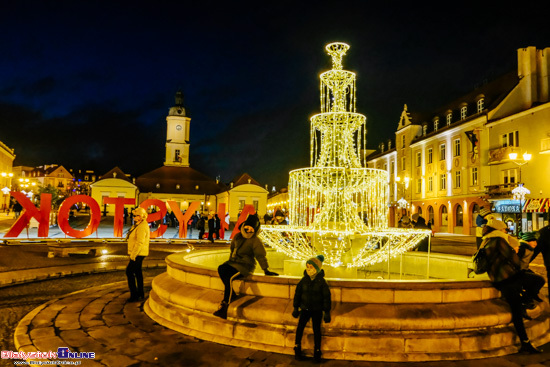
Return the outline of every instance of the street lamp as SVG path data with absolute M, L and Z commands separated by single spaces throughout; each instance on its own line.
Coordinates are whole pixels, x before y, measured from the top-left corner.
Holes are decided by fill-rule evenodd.
M 525 200 L 525 196 L 529 194 L 530 194 L 530 190 L 524 187 L 522 183 L 520 183 L 517 187 L 512 190 L 512 192 L 514 200 L 518 200 L 520 201 L 520 205 L 519 209 L 520 213 L 521 220 L 520 218 L 522 230 L 523 232 L 523 220 L 522 222 L 523 216 L 523 201 Z
M 509 153 L 509 157 L 512 162 L 519 166 L 519 183 L 521 183 L 521 167 L 526 164 L 531 160 L 532 156 L 532 154 L 525 152 L 522 156 L 523 160 L 518 160 L 518 154 L 516 153 Z

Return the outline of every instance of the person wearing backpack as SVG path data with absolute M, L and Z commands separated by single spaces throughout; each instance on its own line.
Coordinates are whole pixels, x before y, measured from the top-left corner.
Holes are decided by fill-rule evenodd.
M 523 316 L 525 312 L 522 302 L 523 278 L 523 273 L 521 269 L 521 262 L 515 250 L 510 244 L 509 236 L 506 232 L 508 226 L 502 221 L 492 217 L 488 221 L 483 230 L 483 241 L 480 247 L 485 249 L 488 266 L 487 273 L 494 287 L 500 291 L 503 297 L 509 305 L 512 313 L 512 321 L 521 343 L 520 353 L 526 353 L 533 354 L 542 352 L 541 350 L 532 345 L 528 337 L 523 320 Z

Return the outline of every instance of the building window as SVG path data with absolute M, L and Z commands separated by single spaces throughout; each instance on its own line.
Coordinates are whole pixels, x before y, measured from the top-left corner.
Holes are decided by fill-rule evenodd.
M 435 118 L 437 119 L 434 119 L 434 131 L 437 131 L 439 126 L 439 118 Z
M 406 169 L 406 157 L 402 157 L 401 160 L 401 169 L 402 171 Z
M 420 167 L 422 163 L 422 156 L 420 151 L 419 150 L 416 154 L 416 167 Z
M 428 148 L 427 153 L 427 163 L 429 164 L 433 163 L 433 150 L 432 148 Z
M 259 201 L 257 200 L 253 200 L 253 205 L 255 209 L 256 213 L 258 211 L 259 203 Z
M 432 206 L 429 206 L 428 209 L 428 222 L 432 224 L 433 226 L 434 220 L 434 210 Z
M 456 226 L 463 226 L 463 210 L 461 205 L 457 205 L 455 214 Z
M 517 170 L 515 169 L 509 169 L 507 170 L 503 170 L 502 173 L 502 182 L 505 184 L 512 184 L 517 182 Z
M 448 125 L 450 125 L 452 121 L 452 112 L 449 112 L 446 117 L 447 126 Z
M 433 191 L 433 177 L 431 176 L 429 177 L 428 178 L 428 191 L 431 192 Z
M 471 185 L 473 186 L 477 186 L 478 184 L 478 168 L 476 167 L 472 167 L 471 170 Z
M 454 157 L 459 157 L 461 154 L 461 140 L 459 139 L 455 139 L 454 142 Z
M 405 139 L 406 141 L 405 135 L 402 135 L 402 148 L 405 148 Z
M 483 111 L 484 107 L 484 98 L 480 98 L 477 102 L 477 112 L 480 113 Z
M 440 177 L 440 190 L 445 190 L 446 188 L 446 174 L 441 174 Z
M 384 171 L 387 171 L 387 163 L 384 163 L 383 168 Z
M 425 136 L 427 133 L 427 128 L 428 128 L 427 124 L 424 124 L 422 128 L 423 128 L 423 135 Z
M 440 148 L 439 151 L 440 155 L 439 158 L 440 161 L 446 159 L 446 148 L 445 144 L 442 144 L 438 147 Z
M 420 193 L 422 192 L 422 179 L 420 178 L 418 179 L 417 180 L 417 191 L 415 192 Z
M 460 114 L 461 120 L 464 120 L 466 118 L 467 114 L 467 106 L 465 105 L 463 106 L 462 106 L 460 110 Z
M 177 162 L 181 161 L 180 160 L 180 151 L 181 150 L 177 149 L 175 151 L 174 161 Z
M 455 188 L 460 188 L 461 186 L 461 171 L 457 170 L 456 172 L 455 170 L 455 181 L 454 179 Z
M 391 172 L 389 173 L 394 174 L 395 172 L 395 161 L 391 161 L 390 168 L 391 168 Z
M 507 147 L 509 146 L 514 147 L 518 147 L 519 145 L 519 133 L 518 131 L 514 131 L 501 135 L 501 141 L 502 147 Z
M 242 211 L 244 208 L 245 204 L 245 200 L 243 199 L 241 200 L 239 200 L 239 211 Z

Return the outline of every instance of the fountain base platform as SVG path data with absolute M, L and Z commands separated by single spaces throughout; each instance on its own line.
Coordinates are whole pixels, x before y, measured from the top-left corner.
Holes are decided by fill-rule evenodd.
M 328 278 L 333 303 L 331 324 L 323 324 L 322 357 L 329 359 L 378 361 L 421 361 L 474 359 L 511 354 L 518 351 L 519 345 L 508 306 L 488 280 L 478 279 L 452 280 L 362 280 Z M 301 276 L 270 277 L 258 274 L 234 282 L 234 288 L 241 296 L 229 305 L 227 321 L 211 315 L 216 311 L 223 296 L 223 285 L 217 273 L 217 266 L 228 258 L 228 249 L 184 254 L 172 254 L 166 258 L 167 272 L 155 277 L 144 311 L 155 321 L 169 328 L 201 339 L 234 346 L 287 354 L 293 354 L 297 321 L 292 316 L 294 290 Z M 535 346 L 549 342 L 550 309 L 546 300 L 528 313 L 534 320 L 526 320 L 527 333 Z M 285 260 L 278 252 L 267 251 L 271 269 L 282 269 Z M 302 346 L 306 353 L 312 353 L 313 333 L 309 325 L 305 330 Z M 456 256 L 449 255 L 452 261 L 458 263 Z M 464 257 L 462 262 L 467 263 L 471 259 Z M 418 258 L 425 254 L 412 254 Z

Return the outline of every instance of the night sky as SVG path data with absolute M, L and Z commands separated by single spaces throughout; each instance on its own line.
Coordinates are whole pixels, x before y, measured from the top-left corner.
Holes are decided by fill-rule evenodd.
M 101 175 L 116 166 L 136 177 L 163 165 L 166 133 L 166 116 L 177 91 L 182 90 L 187 114 L 191 119 L 191 166 L 226 183 L 245 171 L 262 184 L 287 186 L 289 170 L 309 166 L 309 117 L 319 112 L 319 73 L 331 68 L 330 58 L 323 49 L 328 42 L 342 41 L 352 46 L 344 60 L 344 68 L 357 73 L 358 112 L 367 115 L 368 147 L 375 148 L 379 142 L 393 137 L 404 103 L 413 111 L 430 111 L 473 89 L 477 84 L 516 69 L 516 49 L 529 46 L 550 47 L 550 30 L 545 12 L 533 7 L 528 14 L 519 8 L 462 3 L 439 9 L 414 3 L 359 1 L 297 1 L 255 2 L 254 8 L 235 2 L 188 1 L 18 1 L 3 1 L 0 10 L 0 140 L 16 151 L 15 165 L 33 166 L 56 163 L 75 169 L 94 169 Z

